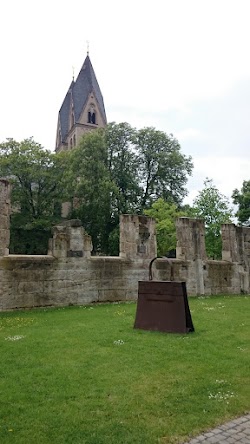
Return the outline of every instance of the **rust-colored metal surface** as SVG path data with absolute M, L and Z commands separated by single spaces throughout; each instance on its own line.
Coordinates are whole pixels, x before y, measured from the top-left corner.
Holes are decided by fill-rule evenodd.
M 167 332 L 186 333 L 194 331 L 194 328 L 189 307 L 185 282 L 165 281 L 139 281 L 138 292 L 138 298 L 136 316 L 134 328 Z M 153 261 L 151 261 L 149 273 L 152 279 L 152 271 L 151 269 Z

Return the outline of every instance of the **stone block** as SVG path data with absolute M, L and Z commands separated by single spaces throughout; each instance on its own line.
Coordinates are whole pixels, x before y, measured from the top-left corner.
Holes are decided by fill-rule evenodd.
M 232 259 L 231 252 L 227 250 L 225 252 L 223 249 L 222 254 L 222 260 L 227 261 L 233 262 L 232 261 Z
M 0 214 L 0 229 L 5 230 L 9 230 L 9 217 L 6 215 Z
M 139 257 L 148 258 L 152 258 L 156 256 L 156 244 L 155 223 L 153 219 L 145 216 L 127 215 L 120 215 L 120 257 L 134 258 Z
M 69 229 L 68 227 L 67 233 L 69 240 L 69 250 L 76 251 L 83 251 L 84 247 L 84 232 L 83 227 L 70 227 Z

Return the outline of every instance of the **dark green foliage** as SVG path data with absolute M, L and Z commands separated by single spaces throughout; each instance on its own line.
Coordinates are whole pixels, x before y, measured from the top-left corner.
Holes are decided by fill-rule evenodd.
M 234 190 L 232 195 L 233 201 L 234 204 L 238 206 L 238 210 L 236 214 L 240 223 L 243 225 L 248 226 L 250 225 L 250 181 L 243 181 L 243 183 L 242 187 L 240 191 L 237 189 Z
M 107 149 L 102 131 L 95 131 L 87 134 L 83 137 L 79 146 L 72 153 L 71 165 L 72 181 L 72 192 L 77 202 L 71 216 L 80 218 L 86 231 L 92 236 L 93 250 L 94 254 L 101 251 L 105 253 L 108 249 L 108 239 L 109 235 L 112 230 L 114 217 L 112 211 L 117 190 L 115 185 L 110 178 L 107 162 Z
M 187 176 L 191 174 L 192 168 L 191 158 L 181 154 L 179 144 L 175 138 L 153 128 L 145 128 L 141 130 L 134 129 L 127 123 L 111 123 L 103 130 L 84 135 L 78 148 L 72 151 L 69 166 L 71 170 L 70 184 L 71 188 L 70 198 L 77 196 L 77 203 L 71 215 L 80 218 L 86 231 L 91 235 L 95 253 L 99 252 L 111 254 L 119 251 L 119 240 L 118 233 L 119 215 L 129 213 L 141 213 L 152 205 L 161 196 L 168 202 L 178 205 L 187 193 L 185 186 L 187 181 Z
M 19 143 L 11 139 L 0 145 L 0 175 L 11 178 L 13 185 L 12 204 L 16 211 L 11 220 L 12 239 L 11 252 L 36 252 L 45 251 L 47 247 L 47 235 L 41 241 L 40 230 L 50 231 L 52 226 L 61 220 L 61 202 L 72 202 L 72 210 L 68 217 L 80 218 L 86 231 L 92 238 L 94 254 L 119 254 L 119 241 L 118 230 L 120 214 L 133 213 L 141 213 L 161 197 L 167 202 L 179 205 L 187 192 L 185 186 L 192 169 L 191 158 L 181 154 L 179 144 L 175 138 L 153 128 L 134 129 L 127 123 L 111 123 L 104 129 L 85 134 L 78 147 L 71 151 L 55 154 L 45 150 L 32 139 L 27 139 Z M 18 233 L 26 232 L 30 242 L 18 241 Z M 35 240 L 37 229 L 37 243 Z
M 108 239 L 108 247 L 107 254 L 111 256 L 119 256 L 119 240 L 120 236 L 119 225 L 117 225 L 110 233 Z
M 48 242 L 52 235 L 51 230 L 47 229 L 28 229 L 14 228 L 11 222 L 10 239 L 10 246 L 9 248 L 11 253 L 18 254 L 39 254 L 46 255 L 48 252 Z
M 132 148 L 135 140 L 136 130 L 127 123 L 123 123 L 117 124 L 113 122 L 108 125 L 105 130 L 105 139 L 107 148 L 108 160 L 108 168 L 110 173 L 110 177 L 117 187 L 116 204 L 116 209 L 118 214 L 125 214 L 138 211 L 140 199 L 142 192 L 138 176 L 139 159 L 136 153 Z
M 191 175 L 193 166 L 191 158 L 181 154 L 179 142 L 174 137 L 152 127 L 148 127 L 137 131 L 135 148 L 136 146 L 139 163 L 139 178 L 143 188 L 141 203 L 141 210 L 150 207 L 157 198 L 162 197 L 165 201 L 175 203 L 179 205 L 187 194 L 186 185 L 188 175 Z
M 52 225 L 56 223 L 60 218 L 59 202 L 63 194 L 63 157 L 57 156 L 44 149 L 31 138 L 18 143 L 12 139 L 8 139 L 7 142 L 0 144 L 0 176 L 8 177 L 12 184 L 12 206 L 14 213 L 11 218 L 11 253 L 27 252 L 36 254 L 47 251 L 48 237 Z M 18 239 L 22 232 L 23 239 Z M 40 232 L 45 230 L 43 236 Z

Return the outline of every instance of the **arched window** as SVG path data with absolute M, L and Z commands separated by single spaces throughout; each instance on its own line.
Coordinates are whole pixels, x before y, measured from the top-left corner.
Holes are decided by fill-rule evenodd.
M 98 124 L 96 122 L 96 117 L 95 106 L 94 104 L 90 104 L 90 107 L 88 113 L 88 123 L 94 124 Z
M 72 149 L 72 137 L 70 140 L 70 149 Z
M 74 133 L 73 140 L 73 145 L 75 148 L 76 144 L 76 137 Z

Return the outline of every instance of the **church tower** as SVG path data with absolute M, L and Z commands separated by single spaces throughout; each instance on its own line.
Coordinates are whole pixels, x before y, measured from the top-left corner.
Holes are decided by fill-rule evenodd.
M 103 128 L 106 126 L 107 122 L 103 98 L 88 53 L 76 80 L 73 79 L 60 109 L 58 119 L 56 141 L 56 152 L 64 150 L 70 150 L 78 144 L 83 134 L 89 131 L 99 128 Z

